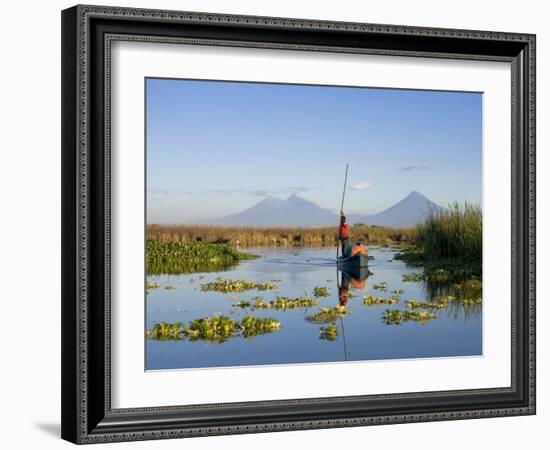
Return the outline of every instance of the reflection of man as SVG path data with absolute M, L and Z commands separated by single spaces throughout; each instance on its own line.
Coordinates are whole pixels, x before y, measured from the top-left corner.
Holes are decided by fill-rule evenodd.
M 341 285 L 338 286 L 338 292 L 339 304 L 343 306 L 347 304 L 350 296 L 350 289 L 361 290 L 365 289 L 367 284 L 367 280 L 368 272 L 365 272 L 365 276 L 363 279 L 359 278 L 354 278 L 349 274 L 345 272 L 342 272 L 341 279 Z
M 338 288 L 338 292 L 339 302 L 340 305 L 344 306 L 347 304 L 349 296 L 349 288 L 343 287 L 343 286 Z
M 340 221 L 339 232 L 338 236 L 341 243 L 342 255 L 345 256 L 345 252 L 348 244 L 349 236 L 349 226 L 346 222 L 346 218 L 342 210 L 340 213 Z
M 351 278 L 348 273 L 342 272 L 341 280 L 341 284 L 338 288 L 338 290 L 339 304 L 343 306 L 347 304 L 349 297 L 349 291 L 351 283 Z

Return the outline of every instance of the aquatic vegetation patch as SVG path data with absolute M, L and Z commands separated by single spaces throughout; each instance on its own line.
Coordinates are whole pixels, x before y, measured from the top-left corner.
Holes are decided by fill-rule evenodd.
M 172 285 L 168 285 L 164 287 L 164 289 L 169 290 L 176 290 L 177 288 L 177 287 Z
M 384 281 L 381 282 L 373 285 L 373 289 L 378 290 L 385 292 L 387 292 L 388 288 L 388 283 Z
M 399 302 L 398 298 L 393 296 L 389 298 L 382 297 L 380 296 L 366 295 L 364 296 L 363 297 L 363 304 L 367 306 L 382 305 L 391 304 L 395 304 Z
M 146 285 L 146 289 L 156 289 L 161 287 L 162 286 L 158 283 L 154 283 L 154 282 L 147 281 Z
M 327 287 L 315 287 L 313 291 L 315 297 L 326 297 L 330 295 L 330 293 Z
M 402 281 L 405 282 L 419 282 L 424 281 L 424 275 L 421 273 L 413 273 L 411 274 L 403 274 L 402 277 Z
M 264 334 L 272 332 L 281 328 L 281 323 L 273 318 L 260 318 L 251 316 L 247 316 L 240 322 L 239 327 L 243 337 L 247 338 L 261 334 Z
M 460 303 L 465 306 L 473 306 L 482 304 L 482 298 L 478 298 L 474 299 L 464 299 L 460 300 Z
M 294 298 L 282 297 L 276 297 L 276 299 L 268 302 L 263 301 L 261 297 L 257 297 L 253 303 L 249 302 L 240 302 L 235 306 L 244 307 L 250 307 L 253 309 L 272 309 L 282 311 L 294 309 L 311 307 L 315 306 L 319 303 L 315 298 L 311 298 L 306 295 Z
M 337 319 L 345 316 L 351 313 L 344 305 L 337 305 L 333 307 L 328 307 L 322 308 L 316 313 L 312 315 L 307 316 L 306 319 L 308 322 L 317 323 L 322 323 L 333 322 Z
M 391 293 L 397 296 L 398 296 L 404 293 L 404 290 L 402 289 L 395 289 L 391 291 Z
M 445 302 L 430 302 L 424 301 L 408 300 L 404 302 L 407 307 L 413 309 L 443 309 L 447 306 Z
M 258 256 L 238 251 L 227 244 L 214 244 L 202 242 L 185 243 L 179 242 L 170 242 L 148 241 L 146 245 L 146 270 L 148 274 L 176 274 L 215 271 L 238 264 L 241 260 L 258 258 Z
M 262 334 L 270 333 L 281 328 L 281 323 L 275 319 L 269 318 L 261 318 L 250 316 L 245 317 L 240 323 L 226 316 L 213 316 L 193 320 L 187 326 L 180 322 L 173 323 L 161 322 L 154 325 L 153 328 L 147 330 L 146 334 L 147 338 L 158 340 L 180 340 L 184 339 L 195 340 L 202 340 L 214 342 L 223 342 L 230 338 L 241 336 L 247 338 Z
M 334 325 L 329 325 L 325 327 L 324 326 L 320 327 L 320 334 L 319 338 L 322 340 L 334 341 L 337 339 L 338 335 L 338 330 L 336 326 Z
M 262 291 L 275 289 L 276 285 L 272 283 L 258 283 L 250 281 L 240 280 L 230 280 L 219 277 L 213 282 L 201 284 L 200 291 L 214 291 L 226 293 L 231 292 L 243 292 L 249 290 L 260 290 Z
M 304 308 L 316 306 L 319 303 L 316 299 L 308 297 L 305 295 L 301 297 L 292 298 L 282 297 L 277 297 L 274 301 L 270 301 L 271 307 L 277 310 L 283 310 L 300 308 Z
M 425 281 L 437 283 L 460 282 L 466 279 L 473 278 L 481 278 L 481 258 L 448 258 L 430 259 L 422 250 L 417 248 L 416 250 L 396 254 L 395 259 L 402 260 L 408 264 L 409 266 L 423 268 L 423 273 L 418 275 L 416 279 L 406 279 L 405 275 L 403 281 Z
M 182 322 L 171 323 L 161 322 L 154 325 L 152 329 L 147 329 L 146 335 L 148 338 L 160 340 L 174 339 L 176 340 L 182 338 L 184 328 Z
M 251 302 L 247 301 L 239 301 L 241 302 L 237 302 L 234 306 L 242 309 L 251 307 Z
M 427 311 L 393 310 L 388 309 L 383 313 L 382 318 L 385 324 L 390 325 L 399 325 L 405 322 L 413 321 L 418 323 L 425 324 L 432 320 L 438 318 L 435 314 Z

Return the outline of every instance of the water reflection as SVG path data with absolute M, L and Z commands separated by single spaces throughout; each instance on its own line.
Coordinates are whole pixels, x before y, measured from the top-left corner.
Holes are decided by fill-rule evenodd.
M 342 305 L 347 305 L 350 295 L 350 290 L 357 291 L 364 291 L 367 287 L 367 278 L 371 273 L 368 268 L 363 267 L 358 271 L 352 273 L 338 270 L 337 281 L 337 285 L 339 304 Z
M 402 278 L 420 271 L 392 258 L 396 250 L 385 248 L 369 249 L 370 261 L 369 269 L 356 274 L 337 271 L 333 249 L 263 249 L 247 249 L 262 256 L 258 259 L 244 261 L 226 271 L 185 274 L 149 275 L 147 281 L 160 287 L 149 289 L 146 299 L 146 328 L 151 329 L 162 321 L 168 324 L 180 323 L 181 329 L 189 327 L 195 338 L 190 335 L 183 339 L 146 339 L 146 369 L 157 369 L 213 367 L 362 360 L 474 355 L 481 354 L 482 304 L 467 305 L 462 301 L 481 297 L 481 284 L 406 282 Z M 250 316 L 276 321 L 281 326 L 273 333 L 258 333 L 246 339 L 243 332 L 230 334 L 233 338 L 220 341 L 202 339 L 217 322 L 195 322 L 205 318 L 218 317 L 230 318 L 219 326 L 244 329 L 243 320 Z M 454 296 L 456 301 L 447 301 L 444 309 L 432 310 L 438 317 L 425 323 L 412 320 L 389 326 L 383 321 L 386 310 L 405 312 L 415 310 L 407 307 L 406 301 L 437 302 L 442 296 Z M 242 280 L 250 282 L 275 284 L 277 288 L 264 291 L 250 290 L 239 292 L 202 291 L 200 286 L 219 281 L 220 277 L 225 280 Z M 368 303 L 364 297 L 389 300 L 392 296 L 400 298 L 396 303 Z M 165 289 L 169 285 L 176 289 Z

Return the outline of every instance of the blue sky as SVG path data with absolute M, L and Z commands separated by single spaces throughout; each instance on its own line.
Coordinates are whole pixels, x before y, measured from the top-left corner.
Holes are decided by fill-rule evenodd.
M 435 202 L 445 206 L 452 201 L 481 203 L 482 163 L 482 93 L 472 93 L 316 86 L 182 80 L 146 79 L 147 121 L 147 223 L 186 223 L 236 213 L 257 203 L 267 195 L 284 198 L 294 193 L 336 212 L 339 208 L 346 162 L 350 163 L 345 213 L 376 213 L 392 205 L 413 191 L 419 191 Z

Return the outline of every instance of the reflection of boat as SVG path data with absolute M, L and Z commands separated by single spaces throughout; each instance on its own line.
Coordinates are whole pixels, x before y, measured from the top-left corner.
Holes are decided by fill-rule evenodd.
M 361 253 L 355 256 L 344 258 L 340 257 L 337 261 L 338 269 L 342 271 L 350 274 L 353 278 L 357 278 L 364 279 L 368 274 L 368 258 L 366 254 Z M 365 272 L 365 276 L 361 277 L 361 272 Z
M 366 280 L 371 273 L 367 267 L 355 267 L 352 271 L 343 270 L 338 266 L 338 275 L 337 279 L 338 287 L 338 292 L 340 305 L 346 305 L 348 301 L 350 288 L 352 290 L 363 290 L 366 286 Z
M 341 270 L 342 277 L 342 285 L 356 289 L 363 289 L 365 284 L 366 280 L 371 273 L 367 267 L 362 267 L 358 269 L 351 271 Z

